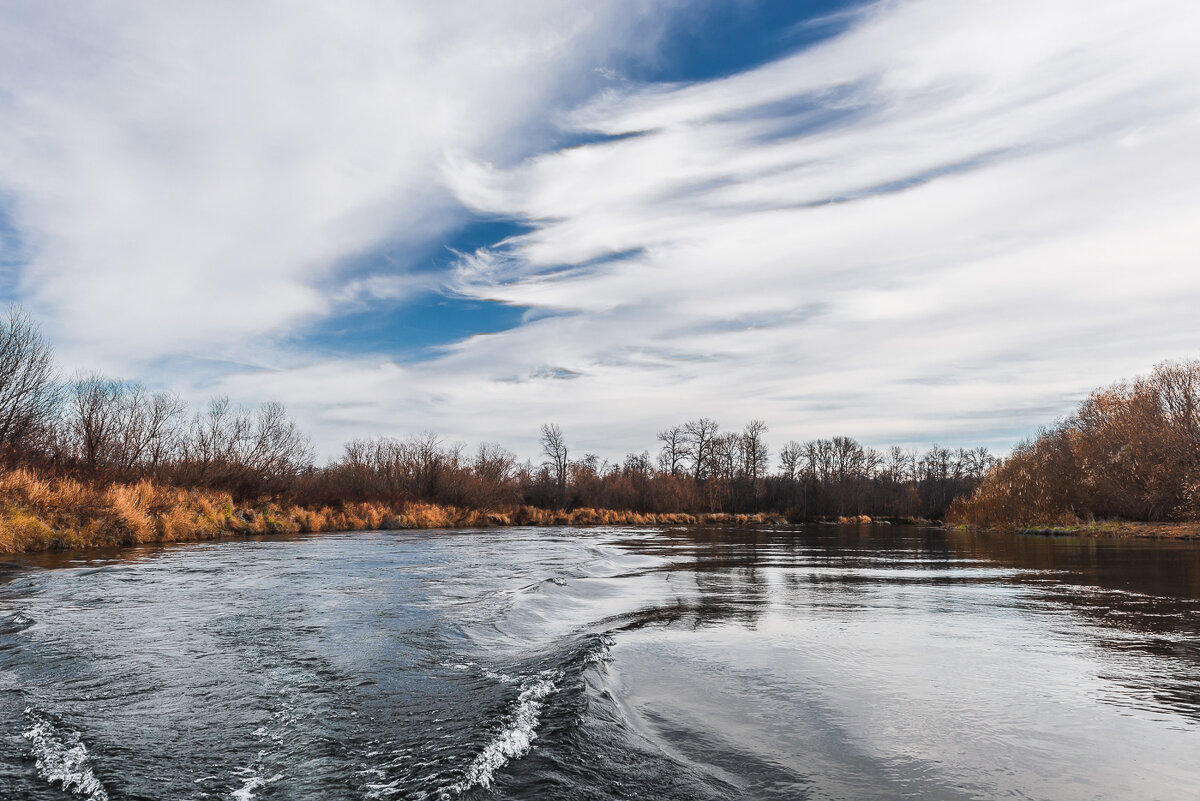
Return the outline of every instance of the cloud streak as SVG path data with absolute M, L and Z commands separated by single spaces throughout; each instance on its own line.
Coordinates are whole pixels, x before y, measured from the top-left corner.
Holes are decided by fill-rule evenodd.
M 9 5 L 0 28 L 0 196 L 26 247 L 18 293 L 47 323 L 67 354 L 112 368 L 134 364 L 131 355 L 168 358 L 182 352 L 239 356 L 247 339 L 280 335 L 306 319 L 334 312 L 346 292 L 401 292 L 404 277 L 381 276 L 344 290 L 346 262 L 375 247 L 417 248 L 444 235 L 465 216 L 439 180 L 438 166 L 449 152 L 467 152 L 506 164 L 546 138 L 543 108 L 578 97 L 602 80 L 591 71 L 617 48 L 632 48 L 632 29 L 657 26 L 657 5 L 618 2 L 591 10 L 539 0 L 504 9 L 487 2 L 426 3 L 352 1 L 341 3 L 117 3 L 66 8 Z
M 195 89 L 201 99 L 233 94 L 236 114 L 256 120 L 247 131 L 221 102 L 190 103 L 148 120 L 192 120 L 199 105 L 214 122 L 170 138 L 172 152 L 137 154 L 137 93 L 122 92 L 17 115 L 41 131 L 52 113 L 106 120 L 94 107 L 123 108 L 120 125 L 82 125 L 87 158 L 54 140 L 70 158 L 26 175 L 12 156 L 2 166 L 28 230 L 39 232 L 25 286 L 44 307 L 82 316 L 115 351 L 140 331 L 164 331 L 158 352 L 229 346 L 329 311 L 331 299 L 396 298 L 427 279 L 370 275 L 325 292 L 340 260 L 383 240 L 426 241 L 468 212 L 524 222 L 527 231 L 464 256 L 441 281 L 442 291 L 531 309 L 522 326 L 454 344 L 428 363 L 400 366 L 380 357 L 306 364 L 303 354 L 275 354 L 274 368 L 226 373 L 214 385 L 240 398 L 281 397 L 302 413 L 328 452 L 348 435 L 432 429 L 463 440 L 500 439 L 531 454 L 539 422 L 562 423 L 575 449 L 609 454 L 653 445 L 654 430 L 703 414 L 737 427 L 751 416 L 768 420 L 775 440 L 848 433 L 873 443 L 983 443 L 1003 448 L 1061 412 L 1090 387 L 1196 352 L 1200 244 L 1192 229 L 1200 211 L 1200 84 L 1200 11 L 1191 3 L 906 0 L 859 7 L 845 33 L 754 70 L 696 84 L 649 85 L 605 80 L 590 68 L 634 34 L 620 13 L 582 21 L 548 3 L 494 30 L 459 15 L 441 23 L 452 54 L 429 52 L 428 20 L 381 27 L 367 14 L 337 20 L 354 51 L 308 53 L 330 21 L 310 11 L 263 53 L 245 42 L 226 77 Z M 96 320 L 88 300 L 113 296 L 111 280 L 154 287 L 165 308 L 112 326 Z M 593 143 L 532 154 L 518 145 L 531 113 Z M 89 198 L 131 183 L 104 166 L 111 155 L 140 178 L 95 214 L 81 210 Z M 253 74 L 303 76 L 242 92 L 237 84 L 254 50 Z M 542 67 L 565 61 L 600 83 L 552 81 Z M 249 292 L 227 295 L 248 257 L 256 260 Z M 164 252 L 194 266 L 175 273 L 146 267 Z M 323 100 L 304 104 L 285 90 L 302 84 Z M 191 292 L 201 297 L 180 317 L 169 306 Z M 144 267 L 115 270 L 88 267 L 102 258 Z M 254 99 L 277 96 L 271 114 L 254 112 Z M 481 52 L 503 68 L 480 76 Z M 407 130 L 414 108 L 433 119 Z M 42 220 L 76 220 L 73 234 Z M 144 238 L 131 220 L 156 220 Z M 298 140 L 283 134 L 310 126 L 313 134 Z
M 1200 29 L 1199 13 L 1186 3 L 971 3 L 918 0 L 872 5 L 846 34 L 788 58 L 726 79 L 682 87 L 649 86 L 608 93 L 569 116 L 572 125 L 620 140 L 545 154 L 514 169 L 458 164 L 450 179 L 461 200 L 474 208 L 538 221 L 534 230 L 474 259 L 504 261 L 501 277 L 472 273 L 464 292 L 573 314 L 527 327 L 508 342 L 473 342 L 453 359 L 495 364 L 506 354 L 536 353 L 552 340 L 554 363 L 594 376 L 575 390 L 592 411 L 618 401 L 622 384 L 646 382 L 633 368 L 612 376 L 594 367 L 613 363 L 612 354 L 639 345 L 689 356 L 658 367 L 669 375 L 664 401 L 650 402 L 643 416 L 659 420 L 674 405 L 680 417 L 717 406 L 735 421 L 762 415 L 788 434 L 813 435 L 848 430 L 869 438 L 1003 440 L 1046 421 L 1046 408 L 1063 412 L 1081 391 L 1164 359 L 1194 354 L 1196 330 L 1186 310 L 1200 300 L 1199 241 L 1188 232 L 1200 208 L 1200 164 L 1190 152 L 1200 124 L 1200 90 L 1192 80 L 1200 61 L 1189 43 Z M 590 270 L 550 273 L 615 253 L 637 254 Z

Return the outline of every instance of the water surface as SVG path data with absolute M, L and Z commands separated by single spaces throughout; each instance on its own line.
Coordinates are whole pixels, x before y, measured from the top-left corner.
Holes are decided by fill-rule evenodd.
M 1191 799 L 1200 795 L 1200 543 L 1113 541 L 983 536 L 919 529 L 783 528 L 759 530 L 517 529 L 465 532 L 364 533 L 196 544 L 101 555 L 28 558 L 0 568 L 0 797 L 30 799 L 901 799 Z

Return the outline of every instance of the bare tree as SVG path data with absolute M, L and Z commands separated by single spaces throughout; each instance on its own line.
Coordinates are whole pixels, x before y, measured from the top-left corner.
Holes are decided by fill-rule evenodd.
M 685 462 L 690 456 L 688 435 L 683 425 L 676 425 L 658 433 L 658 440 L 663 443 L 660 451 L 659 462 L 662 470 L 674 476 L 682 472 Z
M 51 349 L 42 336 L 39 328 L 24 311 L 17 307 L 11 307 L 6 319 L 0 319 L 0 458 L 11 459 L 33 446 L 49 432 L 59 399 Z
M 863 473 L 865 477 L 873 479 L 879 476 L 883 469 L 885 462 L 885 457 L 883 453 L 874 448 L 868 448 L 864 450 L 863 461 Z
M 517 460 L 515 454 L 501 446 L 491 443 L 481 443 L 472 464 L 472 468 L 476 476 L 495 485 L 500 485 L 510 480 L 515 470 Z
M 890 481 L 896 484 L 904 483 L 913 475 L 914 467 L 914 458 L 900 446 L 890 446 L 885 457 L 885 474 Z
M 708 418 L 702 418 L 685 423 L 683 427 L 687 445 L 687 453 L 692 461 L 692 477 L 698 484 L 705 478 L 708 467 L 712 464 L 714 441 L 718 434 L 719 427 L 716 422 Z
M 262 476 L 277 480 L 291 478 L 310 465 L 313 459 L 313 452 L 307 436 L 302 432 L 294 419 L 288 415 L 285 406 L 278 402 L 269 402 L 262 405 L 255 413 L 248 447 L 241 458 L 247 469 Z
M 94 373 L 77 376 L 71 385 L 71 398 L 68 431 L 72 438 L 74 455 L 87 467 L 94 470 L 102 464 L 111 452 L 117 435 L 120 413 L 118 407 L 122 394 L 121 383 Z
M 861 445 L 851 437 L 837 436 L 831 442 L 832 471 L 839 481 L 862 477 L 865 472 L 865 452 Z
M 780 470 L 783 478 L 790 482 L 796 480 L 799 476 L 802 468 L 803 458 L 803 445 L 793 440 L 786 443 L 780 451 Z
M 185 408 L 177 396 L 165 392 L 151 393 L 142 385 L 109 378 L 94 373 L 78 375 L 70 385 L 64 434 L 67 452 L 81 464 L 94 471 L 101 470 L 128 477 L 138 474 L 153 473 L 163 464 L 176 455 L 179 443 L 178 425 Z
M 751 420 L 746 426 L 740 437 L 742 462 L 742 469 L 750 485 L 752 494 L 756 493 L 759 481 L 765 476 L 768 468 L 769 452 L 762 435 L 768 430 L 766 424 L 760 420 Z
M 194 482 L 226 489 L 234 493 L 248 496 L 281 489 L 293 478 L 311 466 L 313 455 L 309 441 L 280 403 L 266 403 L 255 411 L 234 407 L 227 396 L 211 400 L 205 412 L 196 415 L 182 444 L 186 474 Z
M 561 428 L 555 424 L 543 424 L 541 428 L 541 441 L 542 451 L 549 461 L 549 465 L 557 488 L 559 503 L 565 503 L 568 471 L 568 451 Z
M 704 471 L 707 476 L 723 479 L 732 482 L 737 476 L 742 461 L 741 456 L 741 437 L 734 433 L 715 435 L 710 441 L 709 454 L 709 465 Z

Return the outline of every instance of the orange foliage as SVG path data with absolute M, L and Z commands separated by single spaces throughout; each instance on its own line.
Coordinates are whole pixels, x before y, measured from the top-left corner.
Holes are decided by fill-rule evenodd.
M 1121 382 L 1093 393 L 1072 416 L 1043 432 L 1036 440 L 1020 445 L 1007 460 L 991 471 L 971 497 L 958 499 L 947 514 L 948 522 L 982 526 L 1046 526 L 1109 518 L 1140 521 L 1193 520 L 1200 518 L 1200 361 L 1161 364 L 1149 375 L 1131 383 Z
M 312 507 L 274 503 L 235 504 L 228 494 L 204 490 L 186 490 L 142 480 L 135 483 L 88 484 L 72 478 L 47 478 L 27 469 L 0 471 L 0 553 L 200 540 L 223 536 L 390 529 L 478 528 L 498 526 L 601 525 L 746 525 L 784 522 L 780 515 L 681 514 L 653 513 L 590 508 L 549 510 L 526 505 L 492 509 L 472 509 L 428 503 L 387 504 L 368 502 Z

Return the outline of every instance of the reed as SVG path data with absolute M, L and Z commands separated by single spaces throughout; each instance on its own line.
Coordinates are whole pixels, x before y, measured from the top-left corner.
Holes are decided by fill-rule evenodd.
M 741 526 L 785 522 L 781 515 L 650 513 L 599 508 L 547 509 L 524 505 L 485 509 L 426 503 L 387 504 L 375 502 L 350 503 L 339 507 L 284 504 L 274 500 L 236 504 L 227 493 L 195 489 L 183 489 L 146 480 L 130 483 L 90 484 L 71 477 L 44 476 L 28 469 L 0 470 L 0 553 L 137 545 L 146 543 L 196 541 L 225 536 L 392 529 L 480 528 L 509 526 L 594 525 L 732 525 Z

